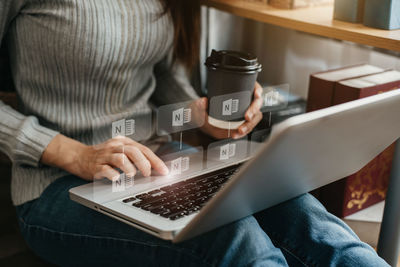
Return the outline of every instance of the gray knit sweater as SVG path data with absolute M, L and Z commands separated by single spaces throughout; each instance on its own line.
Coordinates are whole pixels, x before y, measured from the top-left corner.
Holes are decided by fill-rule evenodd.
M 116 120 L 129 116 L 142 115 L 150 112 L 154 106 L 172 103 L 196 98 L 196 94 L 188 82 L 182 68 L 172 67 L 169 59 L 172 51 L 173 35 L 173 26 L 169 15 L 160 16 L 162 4 L 156 0 L 0 0 L 0 39 L 7 44 L 10 54 L 10 61 L 13 78 L 22 108 L 18 112 L 0 101 L 0 150 L 8 155 L 13 162 L 12 173 L 12 198 L 15 206 L 39 197 L 45 188 L 56 179 L 67 174 L 61 170 L 40 164 L 41 155 L 53 137 L 59 133 L 88 144 L 94 141 L 90 134 L 102 129 Z

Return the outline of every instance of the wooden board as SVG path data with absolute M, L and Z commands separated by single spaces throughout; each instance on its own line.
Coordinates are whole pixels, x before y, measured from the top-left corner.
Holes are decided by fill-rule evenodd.
M 280 9 L 274 8 L 263 3 L 241 0 L 201 0 L 202 4 L 211 7 L 237 15 L 246 18 L 283 27 L 317 35 L 371 46 L 396 51 L 400 51 L 400 30 L 394 30 L 390 31 L 371 28 L 358 24 L 339 21 L 332 19 L 333 15 L 333 6 L 331 5 L 290 10 Z

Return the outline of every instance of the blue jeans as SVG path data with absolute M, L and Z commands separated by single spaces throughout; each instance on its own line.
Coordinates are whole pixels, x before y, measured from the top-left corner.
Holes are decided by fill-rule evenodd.
M 308 194 L 299 197 L 199 236 L 187 241 L 177 244 L 159 239 L 118 221 L 71 201 L 68 195 L 68 189 L 86 183 L 72 175 L 57 180 L 44 191 L 40 198 L 17 207 L 21 232 L 31 249 L 39 256 L 52 263 L 63 266 L 211 266 L 288 266 L 360 266 L 389 266 L 375 252 L 371 247 L 364 243 L 338 218 L 328 213 L 316 199 Z
M 327 212 L 323 206 L 311 195 L 306 194 L 276 206 L 203 234 L 190 240 L 177 244 L 157 238 L 74 202 L 69 199 L 68 190 L 87 182 L 71 175 L 59 179 L 47 187 L 39 198 L 16 207 L 21 231 L 30 248 L 39 256 L 49 262 L 63 266 L 289 266 L 388 266 L 384 260 L 380 258 L 370 246 L 361 242 L 351 229 L 338 218 Z

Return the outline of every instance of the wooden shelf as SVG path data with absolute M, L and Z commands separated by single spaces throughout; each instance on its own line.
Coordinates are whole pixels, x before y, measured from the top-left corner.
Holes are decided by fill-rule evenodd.
M 202 0 L 202 4 L 211 7 L 237 15 L 243 17 L 266 23 L 317 35 L 371 46 L 396 51 L 400 51 L 400 30 L 393 30 L 389 31 L 371 28 L 358 24 L 339 21 L 332 19 L 333 15 L 333 5 L 297 9 L 293 10 L 277 9 L 261 3 L 243 0 Z

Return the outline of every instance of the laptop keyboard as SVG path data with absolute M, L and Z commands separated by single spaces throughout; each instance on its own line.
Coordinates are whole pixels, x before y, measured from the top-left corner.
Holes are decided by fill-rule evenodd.
M 176 220 L 194 213 L 200 210 L 219 190 L 230 178 L 237 170 L 237 165 L 234 169 L 231 168 L 218 173 L 212 173 L 192 178 L 182 181 L 154 190 L 121 200 L 123 202 L 129 204 L 135 207 L 172 220 Z

